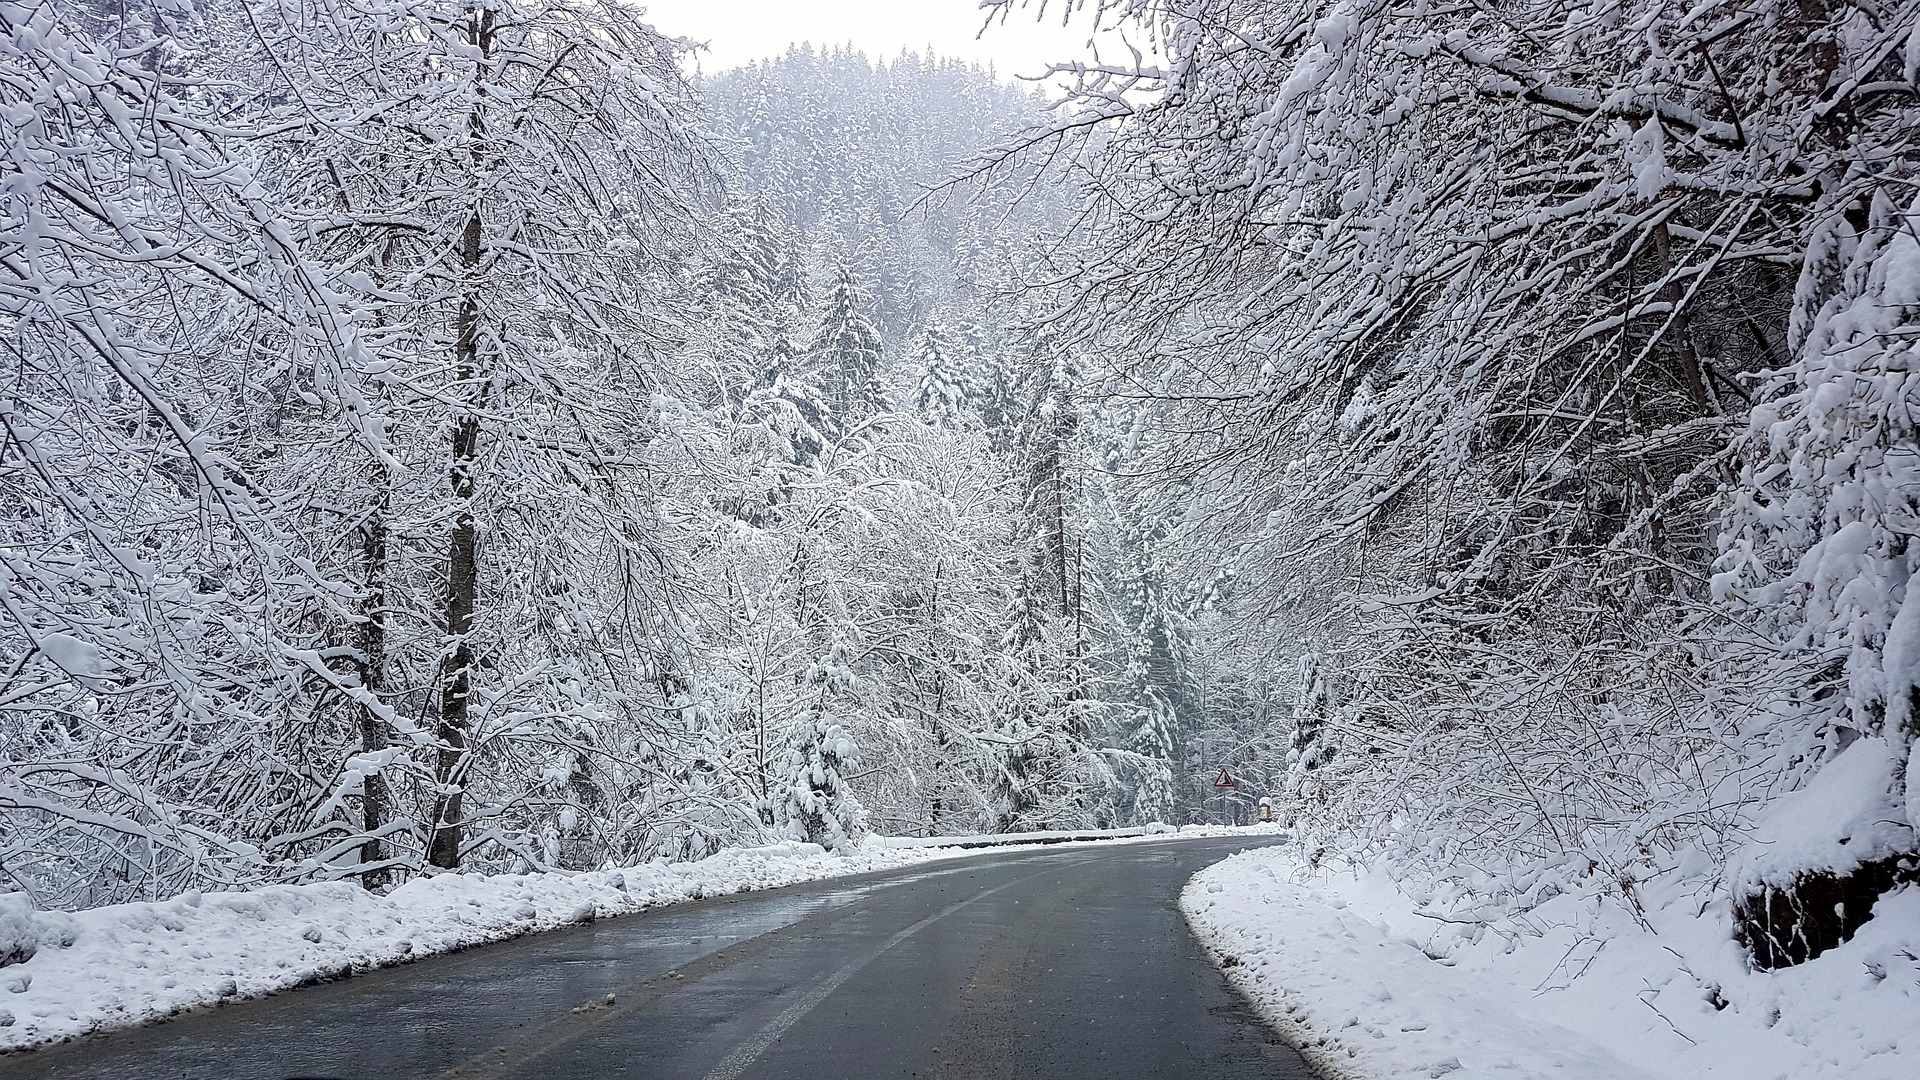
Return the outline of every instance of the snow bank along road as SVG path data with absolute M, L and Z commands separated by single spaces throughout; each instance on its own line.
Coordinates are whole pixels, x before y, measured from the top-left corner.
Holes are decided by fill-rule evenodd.
M 466 1078 L 996 1077 L 1087 1078 L 1241 1076 L 1304 1080 L 1312 1075 L 1296 1055 L 1259 1026 L 1200 951 L 1175 905 L 1179 890 L 1196 871 L 1261 839 L 1179 839 L 1123 846 L 996 853 L 901 871 L 688 904 L 528 938 L 184 1017 L 160 1025 L 0 1059 L 0 1075 L 25 1078 Z

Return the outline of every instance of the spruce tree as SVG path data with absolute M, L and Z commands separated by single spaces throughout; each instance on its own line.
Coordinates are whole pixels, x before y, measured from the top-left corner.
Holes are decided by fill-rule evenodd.
M 862 311 L 866 301 L 849 270 L 842 266 L 837 272 L 811 352 L 812 363 L 827 388 L 827 404 L 846 429 L 852 427 L 883 409 L 884 393 L 880 381 L 883 344 L 878 330 Z
M 837 643 L 827 657 L 812 666 L 805 677 L 816 689 L 815 702 L 793 732 L 786 761 L 784 793 L 775 808 L 776 822 L 792 837 L 834 850 L 860 837 L 865 831 L 865 813 L 858 799 L 848 787 L 843 773 L 858 764 L 858 749 L 842 724 L 833 718 L 837 698 L 853 680 L 847 648 Z
M 926 329 L 916 353 L 917 381 L 909 401 L 912 410 L 929 423 L 947 427 L 960 427 L 970 410 L 970 394 L 964 370 L 959 363 L 954 341 L 943 326 L 936 324 Z

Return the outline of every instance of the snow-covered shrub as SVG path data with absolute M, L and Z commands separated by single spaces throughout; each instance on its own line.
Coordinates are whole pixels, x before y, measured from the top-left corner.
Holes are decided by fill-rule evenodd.
M 71 916 L 63 912 L 37 910 L 30 896 L 23 892 L 0 892 L 0 968 L 26 962 L 43 948 L 72 946 L 76 932 Z
M 1908 588 L 1920 555 L 1920 354 L 1910 342 L 1920 327 L 1920 209 L 1904 209 L 1876 190 L 1864 229 L 1840 214 L 1821 224 L 1810 245 L 1802 300 L 1829 297 L 1794 326 L 1802 359 L 1779 379 L 1781 393 L 1753 409 L 1751 447 L 1727 520 L 1715 591 L 1722 601 L 1772 630 L 1787 660 L 1804 667 L 1828 694 L 1822 719 L 1884 736 L 1903 755 L 1920 731 L 1920 596 Z
M 858 799 L 848 787 L 844 773 L 858 764 L 858 750 L 842 726 L 817 713 L 800 724 L 786 757 L 784 793 L 775 807 L 776 824 L 792 839 L 814 843 L 829 850 L 840 849 L 865 834 L 865 815 Z

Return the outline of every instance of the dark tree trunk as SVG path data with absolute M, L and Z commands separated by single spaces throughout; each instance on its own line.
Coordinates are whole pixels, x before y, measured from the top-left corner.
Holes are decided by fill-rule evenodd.
M 387 726 L 376 710 L 384 685 L 387 644 L 387 589 L 389 485 L 386 467 L 377 465 L 375 481 L 378 492 L 376 506 L 363 527 L 361 539 L 366 588 L 359 644 L 359 679 L 369 698 L 360 709 L 361 744 L 363 752 L 374 753 L 388 746 Z M 383 775 L 377 772 L 365 777 L 362 795 L 362 827 L 370 838 L 361 845 L 360 862 L 370 867 L 385 860 L 384 845 L 377 835 L 389 819 L 390 798 Z M 370 890 L 384 886 L 389 880 L 389 870 L 383 867 L 361 873 L 361 885 Z
M 435 772 L 439 789 L 436 818 L 428 855 L 431 865 L 451 870 L 459 867 L 465 840 L 464 799 L 472 768 L 468 740 L 474 659 L 470 639 L 478 589 L 477 534 L 474 505 L 481 410 L 485 403 L 487 380 L 482 376 L 480 352 L 480 302 L 477 278 L 481 261 L 482 217 L 477 199 L 469 214 L 460 241 L 460 263 L 463 273 L 463 291 L 456 323 L 456 377 L 471 402 L 455 425 L 449 474 L 455 506 L 450 537 L 444 623 L 450 650 L 445 662 L 437 735 L 440 745 Z M 468 39 L 484 58 L 491 53 L 494 13 L 476 9 L 469 12 Z M 467 119 L 475 147 L 484 143 L 485 122 L 477 106 Z M 480 176 L 483 161 L 473 161 L 474 177 Z
M 930 728 L 935 747 L 934 789 L 931 801 L 928 829 L 928 835 L 939 835 L 945 806 L 938 783 L 939 767 L 947 764 L 945 757 L 948 737 L 944 721 L 944 709 L 946 694 L 945 670 L 940 651 L 940 595 L 944 566 L 943 562 L 936 565 L 929 610 L 929 656 L 932 662 L 935 687 L 935 697 Z
M 1051 450 L 1048 462 L 1048 481 L 1052 503 L 1051 512 L 1051 543 L 1058 588 L 1060 614 L 1064 618 L 1071 615 L 1071 594 L 1068 577 L 1068 532 L 1066 520 L 1066 497 L 1063 458 L 1065 451 L 1057 440 Z
M 1669 325 L 1669 346 L 1673 352 L 1678 376 L 1690 402 L 1697 410 L 1718 412 L 1710 396 L 1703 372 L 1703 366 L 1694 342 L 1689 317 L 1683 306 L 1687 290 L 1678 280 L 1669 280 L 1661 290 L 1661 299 L 1670 306 Z M 1670 232 L 1665 222 L 1656 226 L 1653 235 L 1654 248 L 1662 275 L 1671 275 L 1674 269 Z
M 467 752 L 473 660 L 470 638 L 478 584 L 477 531 L 473 508 L 479 429 L 478 410 L 484 390 L 478 377 L 478 301 L 470 286 L 460 308 L 457 345 L 459 380 L 469 385 L 474 405 L 455 425 L 450 476 L 455 508 L 450 541 L 444 629 L 452 648 L 446 662 L 437 735 L 440 741 L 436 777 L 440 787 L 439 806 L 428 859 L 435 867 L 458 868 L 464 836 L 462 817 L 468 772 Z M 470 274 L 479 263 L 481 222 L 477 211 L 468 219 L 461 246 L 462 262 Z
M 445 631 L 452 647 L 446 662 L 437 735 L 440 745 L 435 776 L 440 787 L 439 808 L 428 858 L 433 865 L 450 869 L 458 867 L 463 840 L 464 791 L 468 778 L 467 751 L 473 660 L 470 639 L 477 586 L 477 531 L 472 510 L 473 468 L 479 426 L 477 417 L 465 416 L 456 425 L 452 477 L 456 508 L 450 541 L 448 581 L 445 603 Z

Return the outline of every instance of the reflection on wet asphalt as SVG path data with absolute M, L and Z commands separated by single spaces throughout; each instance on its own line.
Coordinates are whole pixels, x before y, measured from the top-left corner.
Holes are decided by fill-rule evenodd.
M 182 1017 L 164 1024 L 0 1060 L 0 1077 L 71 1080 L 366 1078 L 553 1078 L 994 1077 L 1193 1077 L 1205 1072 L 1304 1080 L 1313 1074 L 1255 1023 L 1194 943 L 1173 903 L 1179 889 L 1197 869 L 1254 843 L 1228 838 L 986 855 L 922 868 L 689 904 L 550 933 Z

